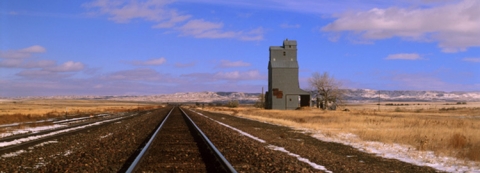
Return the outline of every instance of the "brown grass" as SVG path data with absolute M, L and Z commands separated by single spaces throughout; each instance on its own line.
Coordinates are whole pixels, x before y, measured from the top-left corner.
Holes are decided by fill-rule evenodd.
M 362 139 L 368 141 L 377 141 L 387 143 L 395 143 L 411 145 L 419 150 L 426 150 L 433 151 L 440 155 L 451 156 L 480 162 L 480 103 L 469 103 L 466 105 L 446 105 L 446 103 L 407 103 L 410 105 L 396 106 L 382 106 L 378 112 L 378 105 L 372 104 L 363 104 L 348 105 L 347 107 L 350 111 L 346 112 L 341 109 L 337 111 L 326 111 L 310 108 L 303 108 L 299 110 L 267 110 L 250 107 L 231 108 L 219 107 L 209 107 L 204 109 L 211 111 L 228 113 L 243 117 L 301 128 L 320 130 L 326 134 L 336 135 L 342 133 L 350 133 L 355 134 Z
M 463 135 L 458 133 L 454 133 L 450 139 L 450 147 L 454 148 L 455 149 L 460 149 L 465 148 L 465 145 L 466 147 L 468 140 L 467 142 L 467 138 Z

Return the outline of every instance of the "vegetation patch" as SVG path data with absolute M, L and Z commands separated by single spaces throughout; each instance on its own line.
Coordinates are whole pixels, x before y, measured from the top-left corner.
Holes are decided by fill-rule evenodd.
M 333 136 L 350 133 L 356 135 L 366 141 L 377 141 L 385 143 L 395 143 L 409 145 L 418 150 L 428 151 L 432 151 L 439 155 L 455 157 L 467 160 L 480 161 L 480 128 L 480 103 L 469 103 L 468 107 L 459 105 L 447 108 L 441 107 L 442 103 L 416 104 L 418 103 L 403 103 L 403 107 L 381 107 L 375 103 L 363 104 L 349 105 L 336 111 L 330 111 L 311 108 L 304 108 L 296 110 L 267 110 L 259 108 L 242 106 L 236 108 L 220 107 L 206 107 L 205 110 L 224 113 L 272 123 L 301 128 L 320 130 L 324 133 Z M 350 111 L 341 111 L 347 109 Z

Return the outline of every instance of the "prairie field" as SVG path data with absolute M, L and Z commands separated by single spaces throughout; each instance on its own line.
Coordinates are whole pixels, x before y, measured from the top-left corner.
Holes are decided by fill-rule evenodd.
M 325 134 L 333 136 L 341 134 L 354 134 L 365 141 L 376 141 L 390 144 L 394 143 L 408 145 L 414 147 L 414 149 L 422 151 L 432 151 L 436 154 L 442 156 L 448 156 L 473 161 L 480 161 L 480 102 L 475 103 L 459 104 L 452 102 L 392 102 L 390 103 L 383 103 L 379 106 L 375 103 L 348 104 L 334 111 L 327 111 L 314 108 L 302 108 L 298 110 L 267 110 L 246 106 L 234 108 L 220 107 L 205 107 L 204 110 L 209 111 L 227 113 L 237 116 L 299 128 L 318 130 Z
M 42 99 L 40 100 L 0 100 L 0 124 L 13 123 L 18 122 L 31 121 L 62 116 L 75 116 L 88 115 L 102 113 L 107 113 L 124 112 L 132 110 L 145 109 L 149 109 L 159 105 L 151 103 L 131 102 L 108 101 L 104 100 L 75 100 L 53 99 Z

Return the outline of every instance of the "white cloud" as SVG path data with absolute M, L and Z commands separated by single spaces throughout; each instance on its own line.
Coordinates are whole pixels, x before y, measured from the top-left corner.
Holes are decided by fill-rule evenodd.
M 140 18 L 151 21 L 160 21 L 168 19 L 178 14 L 175 10 L 170 10 L 165 8 L 165 5 L 174 2 L 170 0 L 156 0 L 138 1 L 128 0 L 124 1 L 114 0 L 97 0 L 92 2 L 83 4 L 83 6 L 89 8 L 97 8 L 100 10 L 92 13 L 101 14 L 106 14 L 110 16 L 109 19 L 119 23 L 127 23 L 133 19 Z
M 403 54 L 393 54 L 389 55 L 384 59 L 389 60 L 417 60 L 421 59 L 421 56 L 415 53 L 409 53 L 411 54 L 405 53 Z
M 456 4 L 451 4 L 423 9 L 422 8 L 410 9 L 393 7 L 384 9 L 375 8 L 368 11 L 363 11 L 354 13 L 350 12 L 337 15 L 338 19 L 322 28 L 323 31 L 332 32 L 351 31 L 354 35 L 358 35 L 363 39 L 372 40 L 385 39 L 393 37 L 398 37 L 411 40 L 426 41 L 437 41 L 440 48 L 445 52 L 453 52 L 464 51 L 470 47 L 476 47 L 480 46 L 480 21 L 480 1 L 474 0 L 465 0 Z
M 70 72 L 83 70 L 85 66 L 83 63 L 70 61 L 64 63 L 60 65 L 56 65 L 56 61 L 50 60 L 28 61 L 21 59 L 5 59 L 7 60 L 0 61 L 0 67 L 15 68 L 26 69 L 30 69 L 41 68 L 41 71 L 52 72 Z M 28 70 L 31 71 L 33 70 Z
M 251 13 L 238 13 L 237 16 L 241 18 L 249 18 L 254 14 L 250 12 Z
M 16 74 L 16 75 L 28 78 L 35 78 L 40 79 L 38 78 L 47 79 L 58 79 L 68 77 L 74 75 L 72 74 L 58 73 L 53 71 L 43 70 L 24 70 L 20 72 Z
M 7 13 L 10 15 L 18 15 L 19 13 L 15 11 L 11 11 Z
M 84 64 L 80 62 L 77 62 L 69 61 L 57 66 L 52 67 L 44 68 L 45 71 L 56 72 L 69 72 L 80 71 L 84 69 Z
M 8 59 L 0 61 L 0 67 L 13 68 L 17 68 L 21 66 L 22 66 L 23 60 L 19 59 Z
M 480 63 L 480 58 L 463 58 L 462 61 L 470 62 L 479 63 Z
M 166 77 L 166 75 L 158 73 L 158 72 L 152 69 L 148 68 L 142 68 L 138 69 L 128 70 L 119 71 L 109 74 L 104 77 L 106 79 L 114 80 L 131 81 L 158 81 L 163 80 L 161 81 L 166 82 L 168 81 L 164 80 Z
M 213 73 L 198 73 L 186 74 L 179 76 L 184 78 L 188 78 L 188 81 L 193 81 L 190 83 L 205 83 L 217 81 L 222 81 L 237 82 L 241 81 L 260 80 L 265 80 L 266 76 L 262 75 L 258 70 L 250 70 L 248 71 L 238 71 L 222 72 L 224 71 Z
M 246 62 L 240 61 L 232 61 L 234 62 L 227 60 L 222 60 L 219 62 L 221 63 L 216 66 L 221 68 L 238 67 L 246 67 L 251 65 L 251 64 Z
M 41 53 L 46 52 L 46 49 L 44 47 L 37 45 L 33 45 L 35 46 L 28 47 L 20 50 L 21 52 L 34 53 Z
M 202 19 L 196 19 L 189 21 L 181 27 L 177 28 L 183 35 L 187 35 L 192 36 L 196 38 L 213 38 L 211 39 L 220 38 L 233 38 L 248 41 L 263 40 L 264 31 L 262 27 L 248 31 L 247 32 L 243 31 L 222 31 L 224 24 L 222 23 L 217 23 L 206 21 Z
M 258 70 L 252 70 L 248 71 L 241 72 L 241 71 L 222 72 L 218 72 L 213 75 L 213 78 L 221 80 L 259 80 L 264 79 L 264 76 L 261 75 Z
M 196 62 L 191 62 L 189 63 L 177 63 L 176 62 L 175 67 L 184 68 L 188 67 L 192 67 L 196 65 Z
M 130 64 L 136 65 L 147 66 L 154 66 L 164 64 L 166 61 L 167 60 L 163 57 L 159 58 L 156 58 L 150 59 L 146 61 L 134 61 Z
M 166 62 L 166 59 L 162 57 L 160 58 L 159 58 L 148 60 L 144 63 L 147 65 L 160 65 Z
M 349 4 L 348 0 L 343 0 L 342 3 L 336 3 L 331 1 L 317 0 L 297 0 L 293 1 L 277 0 L 227 0 L 229 1 L 221 0 L 181 0 L 184 1 L 198 3 L 202 3 L 231 6 L 236 8 L 240 7 L 259 9 L 269 9 L 285 11 L 290 11 L 304 13 L 325 13 L 325 11 L 331 12 L 333 10 L 348 8 L 347 5 L 354 6 L 359 4 Z
M 247 31 L 233 31 L 225 30 L 223 22 L 214 22 L 206 21 L 203 19 L 191 19 L 193 16 L 186 14 L 182 14 L 176 10 L 165 7 L 169 4 L 173 3 L 175 1 L 165 0 L 143 0 L 138 1 L 130 0 L 97 0 L 92 2 L 84 4 L 84 7 L 94 10 L 92 14 L 104 14 L 110 16 L 108 19 L 118 23 L 127 23 L 134 19 L 142 19 L 156 23 L 151 28 L 171 28 L 175 31 L 180 32 L 180 35 L 191 36 L 198 38 L 209 38 L 213 39 L 226 38 L 231 38 L 248 41 L 262 40 L 264 32 L 262 28 L 258 28 Z
M 233 32 L 223 32 L 219 30 L 223 27 L 223 23 L 216 23 L 205 21 L 202 19 L 197 19 L 195 20 L 191 20 L 182 26 L 178 28 L 182 33 L 186 35 L 190 35 L 199 38 L 230 38 L 234 36 L 236 34 Z
M 288 11 L 298 13 L 311 13 L 325 17 L 324 14 L 334 14 L 351 10 L 366 10 L 374 8 L 386 8 L 392 6 L 406 7 L 410 8 L 415 7 L 432 7 L 460 1 L 458 0 L 406 0 L 390 1 L 368 0 L 361 1 L 357 0 L 344 0 L 340 1 L 324 0 L 297 0 L 293 1 L 279 0 L 227 0 L 229 1 L 221 0 L 180 0 L 181 2 L 200 3 L 220 5 L 238 8 L 240 7 L 245 8 L 266 10 Z
M 173 14 L 170 19 L 168 21 L 162 22 L 158 24 L 153 26 L 153 28 L 170 28 L 174 27 L 177 23 L 183 22 L 192 17 L 191 15 L 177 15 L 177 12 L 173 12 L 174 16 Z
M 1 51 L 0 49 L 0 58 L 6 58 L 15 59 L 28 58 L 32 56 L 32 54 L 37 53 L 42 53 L 46 52 L 46 49 L 43 47 L 38 45 L 34 45 L 29 47 L 17 50 L 13 50 Z
M 25 62 L 22 66 L 19 67 L 23 68 L 43 68 L 55 66 L 56 62 L 52 60 L 42 60 L 38 61 L 29 61 Z
M 17 66 L 17 68 L 26 68 L 15 75 L 30 78 L 55 79 L 66 78 L 75 74 L 70 72 L 75 72 L 83 70 L 85 66 L 83 63 L 70 61 L 64 63 L 60 65 L 56 65 L 55 61 L 47 60 L 40 61 L 35 61 L 23 63 Z
M 292 24 L 284 23 L 279 26 L 282 28 L 300 28 L 300 25 L 298 24 Z
M 233 38 L 248 41 L 263 40 L 263 35 L 264 31 L 262 27 L 245 32 L 243 31 L 223 31 L 223 23 L 219 23 L 209 22 L 202 19 L 189 20 L 184 26 L 177 28 L 183 35 L 188 35 L 192 36 L 196 38 Z
M 391 84 L 396 87 L 395 89 L 418 90 L 426 90 L 447 91 L 471 90 L 475 90 L 475 84 L 471 85 L 472 84 L 467 84 L 451 83 L 444 80 L 439 77 L 439 74 L 419 73 L 412 73 L 408 74 L 393 74 L 392 76 L 388 76 L 393 83 Z
M 7 60 L 0 61 L 0 67 L 13 68 L 28 68 L 26 69 L 33 68 L 43 68 L 55 66 L 55 61 L 49 60 L 31 61 L 26 61 L 23 59 L 5 59 Z
M 239 71 L 234 71 L 230 72 L 219 72 L 214 75 L 215 78 L 220 79 L 224 79 L 231 80 L 240 79 L 242 76 Z
M 263 27 L 258 27 L 258 28 L 250 30 L 251 31 L 244 32 L 240 32 L 237 36 L 240 40 L 247 41 L 254 41 L 263 40 L 263 36 L 265 32 L 265 28 L 264 30 Z
M 0 67 L 21 69 L 22 70 L 15 75 L 30 78 L 41 78 L 48 79 L 63 78 L 74 75 L 68 72 L 75 72 L 83 70 L 85 66 L 84 64 L 80 62 L 68 61 L 62 64 L 57 65 L 56 61 L 52 60 L 35 60 L 35 58 L 30 59 L 34 53 L 42 53 L 47 51 L 44 47 L 38 45 L 34 45 L 26 48 L 16 50 L 0 51 L 0 57 L 5 59 L 0 60 Z

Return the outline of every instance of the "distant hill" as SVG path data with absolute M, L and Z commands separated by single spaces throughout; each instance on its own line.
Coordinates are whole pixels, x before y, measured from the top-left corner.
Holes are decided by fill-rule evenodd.
M 243 103 L 253 103 L 258 100 L 260 93 L 225 92 L 210 92 L 189 92 L 169 94 L 149 95 L 134 95 L 112 96 L 60 96 L 38 97 L 0 98 L 1 99 L 88 99 L 98 99 L 107 100 L 128 101 L 155 102 L 174 102 L 183 103 L 188 102 L 192 103 L 197 102 L 205 103 L 212 102 L 226 102 L 232 100 L 237 100 Z M 346 92 L 345 99 L 350 102 L 361 102 L 378 101 L 379 97 L 383 101 L 465 101 L 469 102 L 474 101 L 480 101 L 480 92 L 454 92 L 432 91 L 393 91 L 381 90 L 359 89 L 349 89 L 344 91 Z
M 119 96 L 108 99 L 110 100 L 133 101 L 142 101 L 165 102 L 189 102 L 191 103 L 196 102 L 200 102 L 204 103 L 209 102 L 227 102 L 231 100 L 237 100 L 243 103 L 252 103 L 257 102 L 259 93 L 253 93 L 231 92 L 186 92 L 184 93 L 165 94 L 159 95 L 133 96 Z
M 357 89 L 350 89 L 346 91 L 346 100 L 351 101 L 378 101 L 379 97 L 383 101 L 480 101 L 480 92 L 454 92 L 432 91 L 403 91 L 399 90 L 395 91 L 381 90 Z

